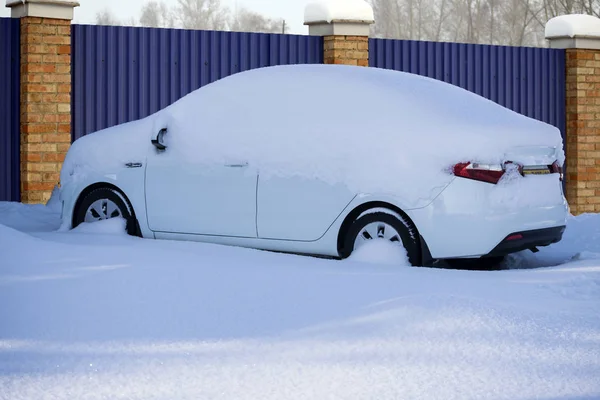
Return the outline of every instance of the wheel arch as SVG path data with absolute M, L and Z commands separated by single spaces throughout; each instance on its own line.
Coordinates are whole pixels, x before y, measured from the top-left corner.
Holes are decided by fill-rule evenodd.
M 419 251 L 421 256 L 421 260 L 423 264 L 432 262 L 431 255 L 424 239 L 420 234 L 416 225 L 410 217 L 400 208 L 390 203 L 383 201 L 369 201 L 356 206 L 351 212 L 347 214 L 342 223 L 338 232 L 337 244 L 338 253 L 341 257 L 344 252 L 344 244 L 345 238 L 353 222 L 362 214 L 370 210 L 379 209 L 385 209 L 399 215 L 409 227 L 411 234 L 415 235 L 416 239 L 419 244 Z
M 102 188 L 111 189 L 118 193 L 124 199 L 131 211 L 131 214 L 134 220 L 135 224 L 135 232 L 136 236 L 141 236 L 141 230 L 136 212 L 130 200 L 123 190 L 117 186 L 109 182 L 101 181 L 92 184 L 83 189 L 79 194 L 72 210 L 71 217 L 71 222 L 72 226 L 75 226 L 75 217 L 78 210 L 82 202 L 86 196 L 95 190 Z

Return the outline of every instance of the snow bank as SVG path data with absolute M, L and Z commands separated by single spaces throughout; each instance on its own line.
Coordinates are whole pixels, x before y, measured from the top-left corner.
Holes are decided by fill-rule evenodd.
M 24 231 L 54 231 L 58 229 L 60 225 L 60 208 L 55 203 L 55 196 L 54 193 L 48 205 L 37 204 L 33 206 L 15 202 L 0 202 L 0 224 Z
M 78 226 L 72 230 L 72 232 L 94 234 L 104 234 L 115 235 L 119 234 L 125 236 L 127 235 L 126 230 L 126 219 L 120 218 L 113 218 L 105 220 L 93 222 L 94 223 L 83 223 Z
M 102 238 L 78 234 L 45 233 L 40 240 L 0 225 L 0 399 L 20 400 L 125 399 L 278 399 L 441 399 L 598 399 L 600 368 L 600 259 L 584 260 L 558 267 L 529 270 L 488 272 L 456 271 L 422 268 L 393 268 L 366 263 L 327 260 L 198 243 L 134 239 L 116 236 L 112 245 L 100 244 Z M 600 253 L 600 214 L 571 218 L 566 233 L 571 254 L 580 253 L 586 244 L 589 251 Z M 554 251 L 554 245 L 531 256 L 542 259 Z M 41 212 L 39 207 L 29 207 L 31 213 Z
M 17 248 L 20 250 L 25 249 L 29 246 L 34 246 L 40 243 L 39 239 L 35 238 L 12 227 L 0 224 L 0 242 L 4 248 L 9 249 L 13 249 Z
M 334 20 L 361 21 L 374 21 L 374 15 L 372 7 L 365 0 L 319 0 L 308 4 L 305 8 L 305 14 L 304 19 L 305 23 L 320 22 L 325 22 L 329 23 Z
M 354 251 L 351 255 L 349 259 L 354 262 L 360 262 L 378 264 L 390 265 L 396 268 L 400 266 L 411 266 L 405 248 L 392 243 L 386 240 L 381 240 L 377 239 L 365 244 Z
M 56 213 L 60 213 L 62 209 L 62 203 L 60 199 L 60 188 L 57 186 L 55 186 L 52 191 L 50 199 L 47 201 L 46 206 L 50 211 Z
M 504 160 L 504 154 L 519 146 L 547 146 L 555 149 L 560 163 L 564 162 L 561 134 L 557 128 L 526 117 L 463 89 L 437 80 L 406 73 L 381 69 L 333 65 L 297 65 L 262 68 L 233 75 L 203 87 L 148 118 L 89 135 L 76 141 L 67 155 L 60 180 L 65 183 L 84 171 L 122 168 L 123 161 L 143 160 L 150 147 L 150 136 L 167 126 L 168 150 L 181 161 L 206 167 L 243 162 L 266 178 L 270 176 L 316 178 L 331 184 L 343 182 L 354 192 L 401 194 L 407 201 L 429 197 L 432 188 L 445 186 L 452 178 L 449 167 L 464 161 L 499 164 Z
M 31 279 L 39 275 L 39 271 L 44 269 L 41 265 L 47 264 L 44 255 L 51 257 L 65 251 L 63 246 L 56 246 L 50 243 L 2 224 L 0 224 L 0 249 L 1 253 L 0 262 L 0 286 L 7 281 L 15 280 L 16 277 L 25 277 L 25 279 Z M 28 227 L 28 221 L 23 221 L 23 226 Z M 2 398 L 2 392 L 0 389 L 0 398 Z M 3 337 L 0 331 L 0 340 Z
M 545 36 L 547 39 L 552 38 L 564 37 L 585 36 L 600 37 L 600 19 L 591 15 L 579 14 L 574 14 L 570 15 L 564 15 L 552 18 L 547 23 L 545 29 Z

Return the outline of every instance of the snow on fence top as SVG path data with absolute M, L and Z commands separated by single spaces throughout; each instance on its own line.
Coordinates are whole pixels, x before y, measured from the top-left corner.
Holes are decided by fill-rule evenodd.
M 581 36 L 586 37 L 600 37 L 600 19 L 590 15 L 576 14 L 555 17 L 549 20 L 545 28 L 545 39 Z
M 374 21 L 374 15 L 372 7 L 364 0 L 319 0 L 308 4 L 305 9 L 305 23 L 310 23 L 325 22 L 330 23 L 333 21 Z

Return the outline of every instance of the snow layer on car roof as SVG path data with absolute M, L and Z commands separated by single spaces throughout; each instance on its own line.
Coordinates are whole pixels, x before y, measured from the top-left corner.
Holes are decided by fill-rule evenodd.
M 182 161 L 209 166 L 248 162 L 250 170 L 258 170 L 262 177 L 277 176 L 298 176 L 309 179 L 317 178 L 332 184 L 343 182 L 352 190 L 358 192 L 403 193 L 403 197 L 415 199 L 428 197 L 433 188 L 446 185 L 453 177 L 448 170 L 456 163 L 466 161 L 501 164 L 507 151 L 519 146 L 547 146 L 556 148 L 558 161 L 564 162 L 561 134 L 557 128 L 516 113 L 488 100 L 455 86 L 417 75 L 382 69 L 334 65 L 296 65 L 256 69 L 222 79 L 193 92 L 161 111 L 145 119 L 86 136 L 76 141 L 68 155 L 61 179 L 72 179 L 69 174 L 88 169 L 118 168 L 123 162 L 144 161 L 148 152 L 154 150 L 149 139 L 162 128 L 167 128 L 168 151 L 176 152 Z

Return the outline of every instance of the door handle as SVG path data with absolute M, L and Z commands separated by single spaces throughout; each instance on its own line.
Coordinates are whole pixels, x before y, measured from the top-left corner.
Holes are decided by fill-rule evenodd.
M 227 167 L 236 168 L 243 168 L 248 166 L 248 163 L 246 162 L 242 163 L 228 164 L 224 165 Z

